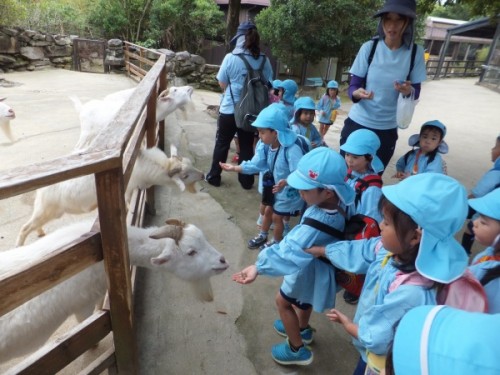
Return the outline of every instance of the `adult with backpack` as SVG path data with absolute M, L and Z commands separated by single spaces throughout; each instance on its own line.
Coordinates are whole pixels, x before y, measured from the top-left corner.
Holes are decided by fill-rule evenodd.
M 407 96 L 414 94 L 414 98 L 419 99 L 421 84 L 426 78 L 426 72 L 423 48 L 414 44 L 414 34 L 416 14 L 416 0 L 386 0 L 384 7 L 373 16 L 380 18 L 378 29 L 378 37 L 363 44 L 360 49 L 350 70 L 351 78 L 348 93 L 354 104 L 351 109 L 341 132 L 340 145 L 345 143 L 350 133 L 358 129 L 367 128 L 375 132 L 380 139 L 381 146 L 377 154 L 386 168 L 395 150 L 396 142 L 398 138 L 398 126 L 396 120 L 396 112 L 398 97 L 400 93 Z
M 206 177 L 206 181 L 210 184 L 217 187 L 221 184 L 221 170 L 220 163 L 226 163 L 232 138 L 237 134 L 239 143 L 240 151 L 238 163 L 251 159 L 254 154 L 254 146 L 256 130 L 251 126 L 251 122 L 258 113 L 246 113 L 259 110 L 268 105 L 269 101 L 268 91 L 271 86 L 266 86 L 273 80 L 273 71 L 269 59 L 260 51 L 260 36 L 254 23 L 248 21 L 240 24 L 235 35 L 230 42 L 234 47 L 233 51 L 225 56 L 217 75 L 220 87 L 224 90 L 221 100 L 211 167 Z M 254 183 L 254 175 L 239 174 L 238 179 L 243 189 L 251 189 Z M 250 90 L 255 90 L 248 95 L 244 95 Z M 251 80 L 251 84 L 247 83 Z

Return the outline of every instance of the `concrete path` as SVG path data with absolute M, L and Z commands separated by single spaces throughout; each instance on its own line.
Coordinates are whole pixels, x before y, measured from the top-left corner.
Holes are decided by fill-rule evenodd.
M 259 196 L 255 188 L 247 192 L 240 188 L 235 174 L 224 174 L 222 186 L 217 189 L 202 182 L 199 194 L 179 193 L 171 186 L 158 188 L 157 215 L 149 219 L 151 224 L 159 224 L 169 217 L 176 217 L 195 224 L 202 228 L 210 242 L 224 254 L 231 266 L 225 273 L 212 279 L 215 298 L 213 303 L 199 303 L 186 284 L 172 277 L 148 272 L 138 272 L 139 292 L 136 301 L 137 332 L 140 354 L 141 374 L 340 374 L 351 374 L 358 356 L 348 337 L 337 325 L 330 324 L 322 314 L 313 314 L 311 323 L 317 330 L 312 348 L 315 356 L 313 364 L 307 367 L 285 367 L 275 364 L 270 356 L 270 347 L 282 339 L 272 331 L 272 323 L 278 316 L 273 299 L 280 285 L 280 279 L 259 277 L 254 284 L 243 287 L 230 281 L 231 274 L 254 262 L 258 252 L 246 249 L 246 240 L 255 235 Z M 20 139 L 13 145 L 6 144 L 0 137 L 0 157 L 3 162 L 0 170 L 62 155 L 70 151 L 78 136 L 78 120 L 67 94 L 77 94 L 83 101 L 136 84 L 121 76 L 88 74 L 56 70 L 38 72 L 7 74 L 1 77 L 24 85 L 11 88 L 0 88 L 0 97 L 7 96 L 18 117 L 12 124 Z M 490 150 L 499 132 L 500 97 L 497 93 L 476 85 L 473 79 L 428 81 L 423 85 L 422 96 L 410 128 L 401 132 L 395 156 L 384 178 L 386 184 L 398 182 L 392 178 L 395 160 L 409 150 L 407 140 L 410 135 L 418 132 L 421 124 L 427 120 L 438 119 L 448 126 L 447 140 L 451 151 L 445 157 L 450 175 L 458 179 L 469 189 L 491 167 Z M 199 168 L 207 171 L 210 163 L 217 121 L 205 111 L 207 105 L 218 105 L 219 94 L 198 90 L 194 94 L 195 110 L 185 119 L 172 113 L 167 122 L 167 143 L 176 143 L 181 154 L 191 156 Z M 28 198 L 21 196 L 8 203 L 0 200 L 0 250 L 11 248 L 20 226 L 28 219 L 31 211 Z M 337 122 L 327 134 L 327 143 L 337 151 L 340 129 L 350 106 L 345 102 Z M 340 301 L 337 307 L 352 316 L 355 309 Z M 66 223 L 66 218 L 53 224 L 49 230 Z M 67 374 L 76 373 L 68 369 Z

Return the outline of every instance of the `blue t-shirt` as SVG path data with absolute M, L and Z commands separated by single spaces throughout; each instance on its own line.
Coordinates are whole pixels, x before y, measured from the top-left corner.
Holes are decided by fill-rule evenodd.
M 360 77 L 367 77 L 365 89 L 373 92 L 375 96 L 371 100 L 363 99 L 353 105 L 348 116 L 355 122 L 368 128 L 384 130 L 396 128 L 396 112 L 398 93 L 394 88 L 394 81 L 399 80 L 406 80 L 410 66 L 412 50 L 403 45 L 398 50 L 390 50 L 383 40 L 379 40 L 371 63 L 368 70 L 368 59 L 373 41 L 369 41 L 363 44 L 359 51 L 351 68 L 350 73 Z M 423 47 L 417 46 L 414 66 L 410 75 L 410 81 L 415 84 L 423 82 L 426 78 L 426 72 Z
M 247 72 L 244 62 L 237 56 L 229 52 L 224 58 L 216 77 L 218 81 L 227 84 L 227 86 L 222 98 L 220 105 L 220 113 L 227 114 L 234 114 L 234 103 L 236 103 L 240 100 L 240 96 Z M 266 59 L 263 70 L 263 74 L 267 81 L 272 82 L 273 72 L 269 59 L 265 55 L 261 55 L 257 60 L 248 52 L 242 54 L 253 69 L 258 69 L 262 63 L 262 59 Z

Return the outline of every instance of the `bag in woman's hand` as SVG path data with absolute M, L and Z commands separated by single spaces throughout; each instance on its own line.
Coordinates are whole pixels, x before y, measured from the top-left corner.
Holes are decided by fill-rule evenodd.
M 404 129 L 408 128 L 411 122 L 415 107 L 418 102 L 414 97 L 414 90 L 412 87 L 411 93 L 408 97 L 404 97 L 402 93 L 399 93 L 397 104 L 396 119 L 397 124 L 399 128 Z
M 267 171 L 263 174 L 262 181 L 263 188 L 262 197 L 262 204 L 268 206 L 273 206 L 274 202 L 274 194 L 272 190 L 275 183 L 273 175 L 271 171 Z

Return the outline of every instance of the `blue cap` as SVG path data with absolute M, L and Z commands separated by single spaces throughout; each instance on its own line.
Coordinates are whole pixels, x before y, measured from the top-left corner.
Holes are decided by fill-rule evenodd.
M 360 129 L 351 133 L 344 144 L 340 146 L 340 149 L 350 154 L 361 156 L 369 154 L 373 158 L 370 164 L 372 170 L 376 173 L 383 171 L 384 167 L 382 162 L 376 154 L 376 153 L 380 147 L 380 139 L 374 132 L 367 129 Z
M 298 87 L 295 81 L 290 79 L 289 79 L 282 81 L 280 86 L 278 87 L 284 89 L 283 100 L 286 102 L 293 104 L 295 101 L 295 96 L 298 90 Z
M 500 314 L 488 314 L 464 311 L 447 306 L 428 306 L 415 307 L 405 314 L 398 324 L 393 341 L 393 366 L 396 374 L 413 375 L 429 374 L 430 375 L 441 374 L 468 375 L 472 374 L 483 375 L 495 375 L 500 374 L 500 366 L 498 344 L 500 333 Z
M 248 21 L 241 23 L 238 27 L 237 31 L 235 35 L 231 40 L 230 43 L 231 45 L 235 44 L 238 38 L 239 37 L 245 35 L 248 30 L 252 29 L 256 29 L 256 25 L 252 22 L 251 21 Z
M 252 125 L 257 128 L 268 128 L 276 130 L 278 133 L 278 139 L 281 145 L 286 147 L 294 144 L 297 137 L 297 134 L 288 127 L 288 118 L 286 114 L 287 108 L 281 103 L 272 103 L 261 111 Z
M 480 214 L 491 218 L 500 221 L 500 188 L 496 188 L 496 189 L 481 197 L 469 199 L 468 203 L 474 210 Z
M 385 4 L 379 11 L 375 13 L 373 17 L 379 17 L 386 13 L 395 13 L 415 19 L 416 17 L 416 0 L 386 0 Z
M 438 152 L 445 154 L 449 151 L 449 147 L 448 146 L 444 140 L 444 138 L 446 134 L 446 127 L 443 123 L 438 120 L 431 120 L 433 121 L 428 121 L 423 124 L 422 123 L 421 129 L 425 126 L 430 126 L 435 127 L 441 130 L 442 134 L 442 140 L 438 147 Z M 419 146 L 420 134 L 413 134 L 413 135 L 409 137 L 409 139 L 408 144 L 413 147 L 418 146 Z
M 275 90 L 279 89 L 280 86 L 282 82 L 281 80 L 275 79 L 277 80 L 273 80 L 272 85 L 273 89 L 277 89 Z
M 388 200 L 413 219 L 422 230 L 422 235 L 416 262 L 416 270 L 426 278 L 442 283 L 448 283 L 460 277 L 464 272 L 468 264 L 468 257 L 464 249 L 456 240 L 454 236 L 462 227 L 468 212 L 466 189 L 456 180 L 446 175 L 428 172 L 411 176 L 396 184 L 382 187 L 382 191 Z
M 354 200 L 355 194 L 353 189 L 345 183 L 345 179 L 347 172 L 347 168 L 344 160 L 340 154 L 333 150 L 327 147 L 318 147 L 309 152 L 302 157 L 297 165 L 297 169 L 290 174 L 287 178 L 287 183 L 294 188 L 300 190 L 309 190 L 317 188 L 324 188 L 335 191 L 343 203 L 347 205 L 351 204 Z
M 328 89 L 332 88 L 330 89 L 338 89 L 339 86 L 337 81 L 333 80 L 332 80 L 328 82 L 327 87 Z

